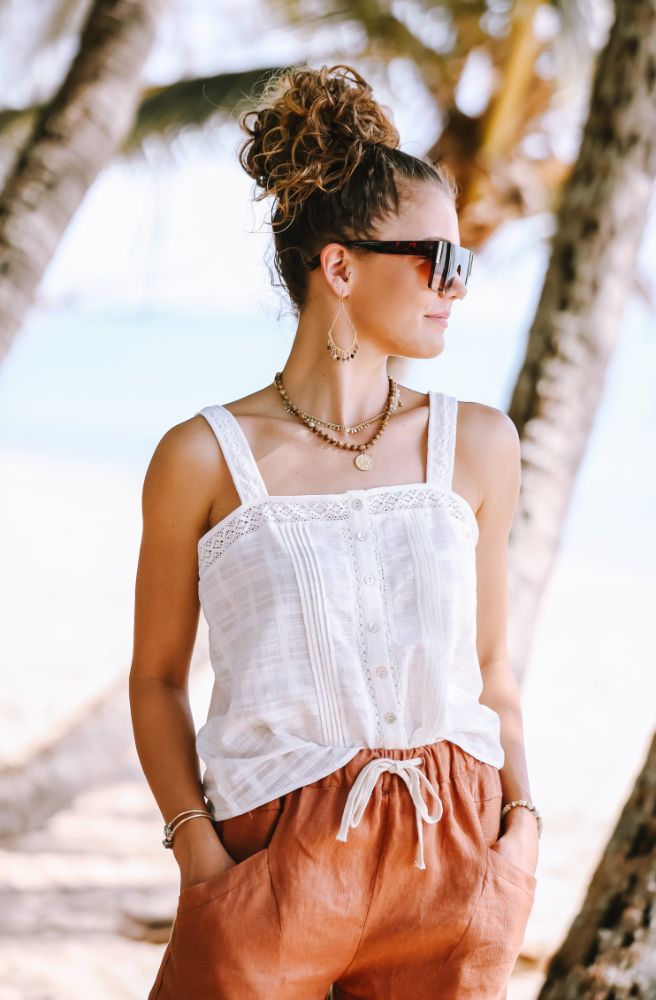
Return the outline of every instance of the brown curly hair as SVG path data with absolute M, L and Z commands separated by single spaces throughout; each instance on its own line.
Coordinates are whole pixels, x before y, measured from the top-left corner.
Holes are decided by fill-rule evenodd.
M 343 63 L 315 70 L 303 64 L 284 69 L 269 77 L 259 98 L 251 98 L 251 107 L 239 115 L 239 124 L 248 136 L 237 152 L 241 165 L 263 190 L 254 197 L 258 201 L 272 194 L 276 201 L 270 218 L 274 237 L 276 270 L 298 312 L 306 300 L 308 284 L 308 262 L 328 242 L 375 237 L 375 223 L 398 210 L 403 192 L 399 182 L 426 181 L 437 182 L 453 202 L 457 202 L 458 188 L 447 167 L 399 150 L 400 135 L 383 107 L 374 100 L 371 87 L 355 69 Z

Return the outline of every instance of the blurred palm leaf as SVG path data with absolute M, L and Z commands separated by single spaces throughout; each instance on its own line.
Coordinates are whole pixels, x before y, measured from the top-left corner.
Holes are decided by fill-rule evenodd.
M 267 67 L 260 69 L 239 71 L 183 80 L 168 85 L 149 87 L 143 92 L 133 128 L 122 147 L 123 152 L 130 153 L 139 148 L 147 136 L 153 134 L 164 136 L 171 132 L 176 133 L 187 126 L 203 126 L 216 115 L 225 118 L 235 113 L 240 102 L 245 99 L 252 88 L 261 85 L 268 76 L 281 67 Z M 46 105 L 35 105 L 29 108 L 0 110 L 0 139 L 4 142 L 11 141 L 11 133 L 28 131 Z
M 133 128 L 122 147 L 123 153 L 132 153 L 141 148 L 146 137 L 156 134 L 165 138 L 175 135 L 190 127 L 203 127 L 215 118 L 228 119 L 236 115 L 242 102 L 246 100 L 253 88 L 259 89 L 267 78 L 282 67 L 268 67 L 259 69 L 227 73 L 179 81 L 170 85 L 150 88 L 144 92 Z

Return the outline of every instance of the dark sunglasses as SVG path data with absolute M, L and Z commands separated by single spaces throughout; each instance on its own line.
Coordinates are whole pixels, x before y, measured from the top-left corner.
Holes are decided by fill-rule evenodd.
M 387 241 L 365 240 L 337 240 L 340 244 L 350 247 L 359 247 L 373 252 L 426 257 L 432 263 L 428 283 L 430 288 L 441 293 L 449 290 L 457 274 L 466 287 L 473 263 L 474 252 L 470 250 L 443 239 L 437 240 L 408 241 L 394 240 Z M 308 267 L 311 271 L 320 265 L 320 254 L 309 260 Z

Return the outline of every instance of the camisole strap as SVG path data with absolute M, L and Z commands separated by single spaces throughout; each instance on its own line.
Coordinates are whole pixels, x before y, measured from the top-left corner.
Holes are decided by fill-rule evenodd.
M 452 490 L 452 485 L 454 466 L 458 401 L 456 397 L 439 391 L 429 390 L 429 419 L 428 460 L 427 482 L 440 489 Z
M 203 408 L 196 412 L 207 420 L 218 441 L 242 504 L 258 502 L 269 495 L 247 439 L 237 419 L 227 408 L 220 404 L 215 404 Z

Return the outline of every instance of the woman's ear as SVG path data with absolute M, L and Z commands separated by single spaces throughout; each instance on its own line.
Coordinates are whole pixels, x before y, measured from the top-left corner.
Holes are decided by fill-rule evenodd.
M 321 268 L 328 282 L 335 293 L 341 296 L 348 288 L 348 284 L 352 273 L 352 264 L 343 246 L 337 243 L 325 245 L 320 254 Z

